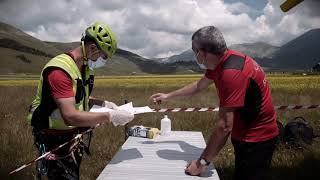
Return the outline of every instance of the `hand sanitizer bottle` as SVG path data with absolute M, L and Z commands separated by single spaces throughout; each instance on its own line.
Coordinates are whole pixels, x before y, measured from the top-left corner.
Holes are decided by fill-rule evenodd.
M 166 136 L 170 134 L 171 130 L 171 121 L 166 114 L 163 119 L 161 121 L 161 134 L 162 136 Z

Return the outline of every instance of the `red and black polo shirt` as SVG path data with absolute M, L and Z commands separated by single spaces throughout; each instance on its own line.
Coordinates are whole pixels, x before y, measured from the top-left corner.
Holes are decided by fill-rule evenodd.
M 231 138 L 235 140 L 247 142 L 259 142 L 268 140 L 278 135 L 278 130 L 276 122 L 276 118 L 277 118 L 272 101 L 270 89 L 263 70 L 252 58 L 234 50 L 227 50 L 214 70 L 207 70 L 205 76 L 214 81 L 220 101 L 220 107 L 230 107 L 237 108 L 234 118 L 233 127 Z

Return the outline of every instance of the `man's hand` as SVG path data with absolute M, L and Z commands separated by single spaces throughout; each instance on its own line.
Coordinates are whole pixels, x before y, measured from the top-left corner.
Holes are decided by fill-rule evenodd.
M 115 103 L 107 101 L 104 101 L 102 105 L 104 107 L 115 110 L 118 110 L 118 107 Z
M 116 111 L 112 111 L 108 112 L 110 116 L 110 120 L 113 124 L 115 126 L 122 125 L 122 126 L 126 124 L 134 119 L 134 115 L 133 115 L 126 111 L 122 110 L 114 110 Z
M 161 104 L 162 101 L 168 101 L 169 99 L 169 95 L 164 93 L 155 93 L 157 94 L 153 94 L 150 98 L 150 100 L 151 100 L 155 103 Z
M 201 164 L 197 161 L 199 160 L 193 160 L 192 162 L 187 165 L 185 169 L 185 173 L 192 176 L 198 176 L 202 173 L 206 171 L 208 169 L 207 166 L 199 165 Z

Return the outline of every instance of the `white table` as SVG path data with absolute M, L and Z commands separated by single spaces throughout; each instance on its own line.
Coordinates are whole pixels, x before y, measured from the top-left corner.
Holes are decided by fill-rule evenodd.
M 129 137 L 122 147 L 104 169 L 97 179 L 100 180 L 156 180 L 168 180 L 172 179 L 177 180 L 194 180 L 198 179 L 219 180 L 219 177 L 213 165 L 210 165 L 209 170 L 200 177 L 196 176 L 190 176 L 185 174 L 184 169 L 187 163 L 191 162 L 193 160 L 198 159 L 206 145 L 201 132 L 181 131 L 174 131 L 168 136 L 158 136 L 154 139 L 141 138 L 137 137 Z

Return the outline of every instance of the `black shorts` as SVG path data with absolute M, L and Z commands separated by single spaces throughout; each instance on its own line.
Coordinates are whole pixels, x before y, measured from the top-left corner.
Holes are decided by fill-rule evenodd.
M 232 143 L 234 147 L 235 159 L 235 165 L 234 180 L 261 180 L 268 179 L 268 174 L 272 158 L 277 142 L 278 137 L 273 138 L 273 139 L 261 142 L 251 143 L 232 140 Z

